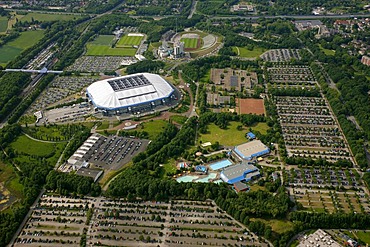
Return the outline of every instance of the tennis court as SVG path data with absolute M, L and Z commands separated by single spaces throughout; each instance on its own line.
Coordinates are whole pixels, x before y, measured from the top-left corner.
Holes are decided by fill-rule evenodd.
M 233 164 L 232 163 L 230 160 L 226 159 L 224 160 L 222 160 L 211 165 L 210 166 L 211 169 L 215 171 L 229 166 Z

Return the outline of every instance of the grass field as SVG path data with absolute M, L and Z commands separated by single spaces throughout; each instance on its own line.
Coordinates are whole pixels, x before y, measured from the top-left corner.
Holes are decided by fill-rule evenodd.
M 12 41 L 0 47 L 0 62 L 1 64 L 5 64 L 12 60 L 17 56 L 21 54 L 22 51 L 34 45 L 43 37 L 45 31 L 39 30 L 35 31 L 30 31 L 22 32 L 19 37 Z
M 126 35 L 122 37 L 121 37 L 119 41 L 117 43 L 116 47 L 127 47 L 138 46 L 143 38 L 143 36 L 130 36 Z
M 178 115 L 174 115 L 170 117 L 171 120 L 179 124 L 184 124 L 185 122 L 188 118 L 185 116 Z
M 335 50 L 331 50 L 323 48 L 320 43 L 319 45 L 320 49 L 325 53 L 325 55 L 333 56 L 335 54 Z
M 356 236 L 362 241 L 365 243 L 370 245 L 370 232 L 365 232 L 361 230 L 357 230 L 359 231 L 355 231 Z
M 41 21 L 52 21 L 65 20 L 63 21 L 69 20 L 78 19 L 82 17 L 79 15 L 58 14 L 53 14 L 35 13 L 29 13 L 19 20 L 23 22 L 26 21 L 30 22 L 33 18 L 33 20 Z
M 51 154 L 55 149 L 54 144 L 35 141 L 31 139 L 24 135 L 18 137 L 16 141 L 11 144 L 11 147 L 20 153 L 24 153 L 30 155 L 46 156 Z
M 19 178 L 14 170 L 12 166 L 4 164 L 5 163 L 0 162 L 0 182 L 2 182 L 4 187 L 8 190 L 10 191 L 11 195 L 16 196 L 14 197 L 20 198 L 23 196 L 22 191 L 23 191 L 23 187 L 19 182 Z
M 102 45 L 87 44 L 87 50 L 86 55 L 91 56 L 134 56 L 136 52 L 136 49 L 134 48 L 111 48 L 110 46 Z
M 149 139 L 152 140 L 154 139 L 163 132 L 164 127 L 167 125 L 167 122 L 163 120 L 153 120 L 155 121 L 144 122 L 141 129 L 137 129 L 137 131 L 144 131 L 148 132 L 149 136 Z
M 227 129 L 221 129 L 213 123 L 208 126 L 208 130 L 206 134 L 201 134 L 199 138 L 198 137 L 198 142 L 202 141 L 202 143 L 209 142 L 214 143 L 217 141 L 222 145 L 229 146 L 233 146 L 241 144 L 248 141 L 245 137 L 245 133 L 249 131 L 249 127 L 243 127 L 243 130 L 237 130 L 237 126 L 242 124 L 238 122 L 230 122 Z M 258 131 L 262 134 L 266 134 L 268 127 L 266 123 L 259 123 L 256 125 L 251 127 L 253 131 Z
M 285 220 L 271 219 L 265 220 L 267 219 L 256 218 L 252 218 L 249 220 L 254 221 L 261 221 L 268 225 L 272 227 L 272 230 L 280 234 L 288 231 L 293 230 L 293 228 L 294 224 L 292 222 Z
M 184 47 L 187 48 L 197 48 L 198 46 L 198 39 L 194 38 L 183 38 L 182 37 L 181 42 L 184 42 L 185 43 Z
M 99 45 L 103 45 L 110 46 L 112 43 L 112 41 L 114 37 L 113 35 L 100 35 L 93 41 L 88 43 L 91 43 L 89 44 Z
M 0 33 L 2 32 L 6 32 L 8 25 L 8 21 L 7 17 L 0 17 Z
M 257 57 L 264 53 L 267 49 L 256 47 L 252 50 L 248 50 L 247 48 L 243 47 L 232 47 L 233 51 L 237 53 L 237 55 L 241 57 L 252 58 Z

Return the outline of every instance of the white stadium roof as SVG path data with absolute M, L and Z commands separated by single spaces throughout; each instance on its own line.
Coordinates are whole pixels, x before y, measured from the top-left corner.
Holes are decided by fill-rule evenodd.
M 174 90 L 168 82 L 158 75 L 147 73 L 139 73 L 130 75 L 98 81 L 92 84 L 87 88 L 87 92 L 94 105 L 99 108 L 109 109 L 110 110 L 122 108 L 153 101 L 169 97 L 173 92 Z

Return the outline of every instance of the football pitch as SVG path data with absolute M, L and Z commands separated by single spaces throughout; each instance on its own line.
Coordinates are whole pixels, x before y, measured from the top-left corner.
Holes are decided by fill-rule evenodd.
M 136 49 L 134 48 L 111 48 L 110 46 L 102 45 L 87 44 L 87 50 L 86 55 L 89 56 L 134 56 L 136 52 Z
M 181 42 L 185 42 L 184 43 L 185 48 L 197 48 L 198 46 L 198 39 L 196 38 L 183 38 L 182 37 Z
M 130 36 L 126 35 L 122 37 L 121 37 L 116 46 L 117 47 L 130 47 L 136 45 L 136 46 L 140 45 L 140 43 L 143 38 L 143 36 Z

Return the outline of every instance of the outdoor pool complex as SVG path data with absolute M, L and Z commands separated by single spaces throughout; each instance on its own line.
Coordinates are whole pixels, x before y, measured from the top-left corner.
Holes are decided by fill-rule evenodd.
M 211 169 L 215 171 L 229 166 L 233 164 L 232 163 L 230 160 L 226 159 L 224 160 L 222 160 L 211 165 L 210 166 Z
M 188 175 L 180 177 L 175 180 L 178 182 L 199 182 L 208 183 L 210 179 L 213 179 L 217 177 L 217 173 L 210 173 L 207 177 L 200 179 L 199 180 L 199 176 L 194 176 Z

